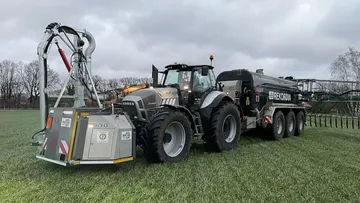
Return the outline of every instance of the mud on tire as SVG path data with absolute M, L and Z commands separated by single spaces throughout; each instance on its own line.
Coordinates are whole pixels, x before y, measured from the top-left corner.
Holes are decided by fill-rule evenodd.
M 241 132 L 240 115 L 238 110 L 234 104 L 229 102 L 222 102 L 218 107 L 214 108 L 213 112 L 212 112 L 210 121 L 210 125 L 206 139 L 205 148 L 209 150 L 219 152 L 236 148 L 238 144 Z
M 190 150 L 192 136 L 191 125 L 187 117 L 182 112 L 173 110 L 168 108 L 162 108 L 151 118 L 142 135 L 144 139 L 144 145 L 143 147 L 147 161 L 153 163 L 173 162 L 177 162 L 182 160 L 186 158 Z

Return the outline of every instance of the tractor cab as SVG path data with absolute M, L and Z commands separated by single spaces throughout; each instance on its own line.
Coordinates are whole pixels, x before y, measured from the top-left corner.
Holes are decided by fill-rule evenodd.
M 166 65 L 164 72 L 159 72 L 157 68 L 153 65 L 153 81 L 154 87 L 173 87 L 178 89 L 179 97 L 179 104 L 188 108 L 191 109 L 195 108 L 199 106 L 201 100 L 207 93 L 216 88 L 216 79 L 211 65 L 198 65 L 176 64 Z M 158 73 L 162 73 L 163 75 L 162 79 L 158 85 L 157 79 Z

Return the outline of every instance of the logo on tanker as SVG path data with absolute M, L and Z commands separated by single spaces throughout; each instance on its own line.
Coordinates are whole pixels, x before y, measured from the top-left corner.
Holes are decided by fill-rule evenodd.
M 276 92 L 272 91 L 269 91 L 269 100 L 274 100 L 287 101 L 291 101 L 291 94 L 285 93 Z

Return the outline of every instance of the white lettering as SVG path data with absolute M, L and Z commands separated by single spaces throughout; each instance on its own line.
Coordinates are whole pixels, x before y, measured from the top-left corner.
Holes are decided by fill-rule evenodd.
M 285 93 L 276 92 L 272 91 L 269 91 L 269 100 L 276 100 L 287 101 L 291 101 L 291 94 Z

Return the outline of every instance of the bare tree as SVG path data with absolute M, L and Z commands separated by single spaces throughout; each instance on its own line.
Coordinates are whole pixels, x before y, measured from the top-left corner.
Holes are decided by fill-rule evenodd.
M 360 82 L 360 51 L 359 51 L 352 47 L 349 47 L 349 50 L 343 54 L 340 54 L 331 64 L 329 68 L 330 68 L 332 78 L 336 80 L 347 81 L 356 81 Z
M 103 92 L 106 86 L 106 83 L 104 79 L 100 76 L 98 75 L 94 75 L 93 74 L 92 79 L 94 83 L 94 86 L 96 90 L 101 92 L 102 90 Z
M 39 87 L 40 81 L 39 68 L 40 70 L 39 62 L 35 60 L 27 64 L 25 64 L 21 72 L 22 80 L 25 90 L 29 98 L 29 103 L 31 104 L 39 98 L 40 92 Z M 49 90 L 49 91 L 53 91 L 57 89 L 59 84 L 60 84 L 60 78 L 58 73 L 54 70 L 49 67 L 47 69 L 47 86 Z
M 114 89 L 119 87 L 119 83 L 117 79 L 111 79 L 107 81 L 107 85 L 108 89 Z
M 360 51 L 359 51 L 352 47 L 349 47 L 347 52 L 338 56 L 331 64 L 329 68 L 330 69 L 332 78 L 336 80 L 345 81 L 342 83 L 332 84 L 332 91 L 339 93 L 345 93 L 349 91 L 356 90 L 360 90 Z M 359 114 L 360 110 L 360 101 L 351 101 L 347 103 L 349 114 Z M 358 93 L 350 92 L 349 94 L 350 100 L 355 96 L 359 96 Z M 352 83 L 346 83 L 346 81 L 356 81 L 356 84 Z
M 1 105 L 4 107 L 13 107 L 18 106 L 21 98 L 22 89 L 22 85 L 20 81 L 20 78 L 18 74 L 18 71 L 21 67 L 22 63 L 17 63 L 10 60 L 3 60 L 0 64 L 0 85 Z

